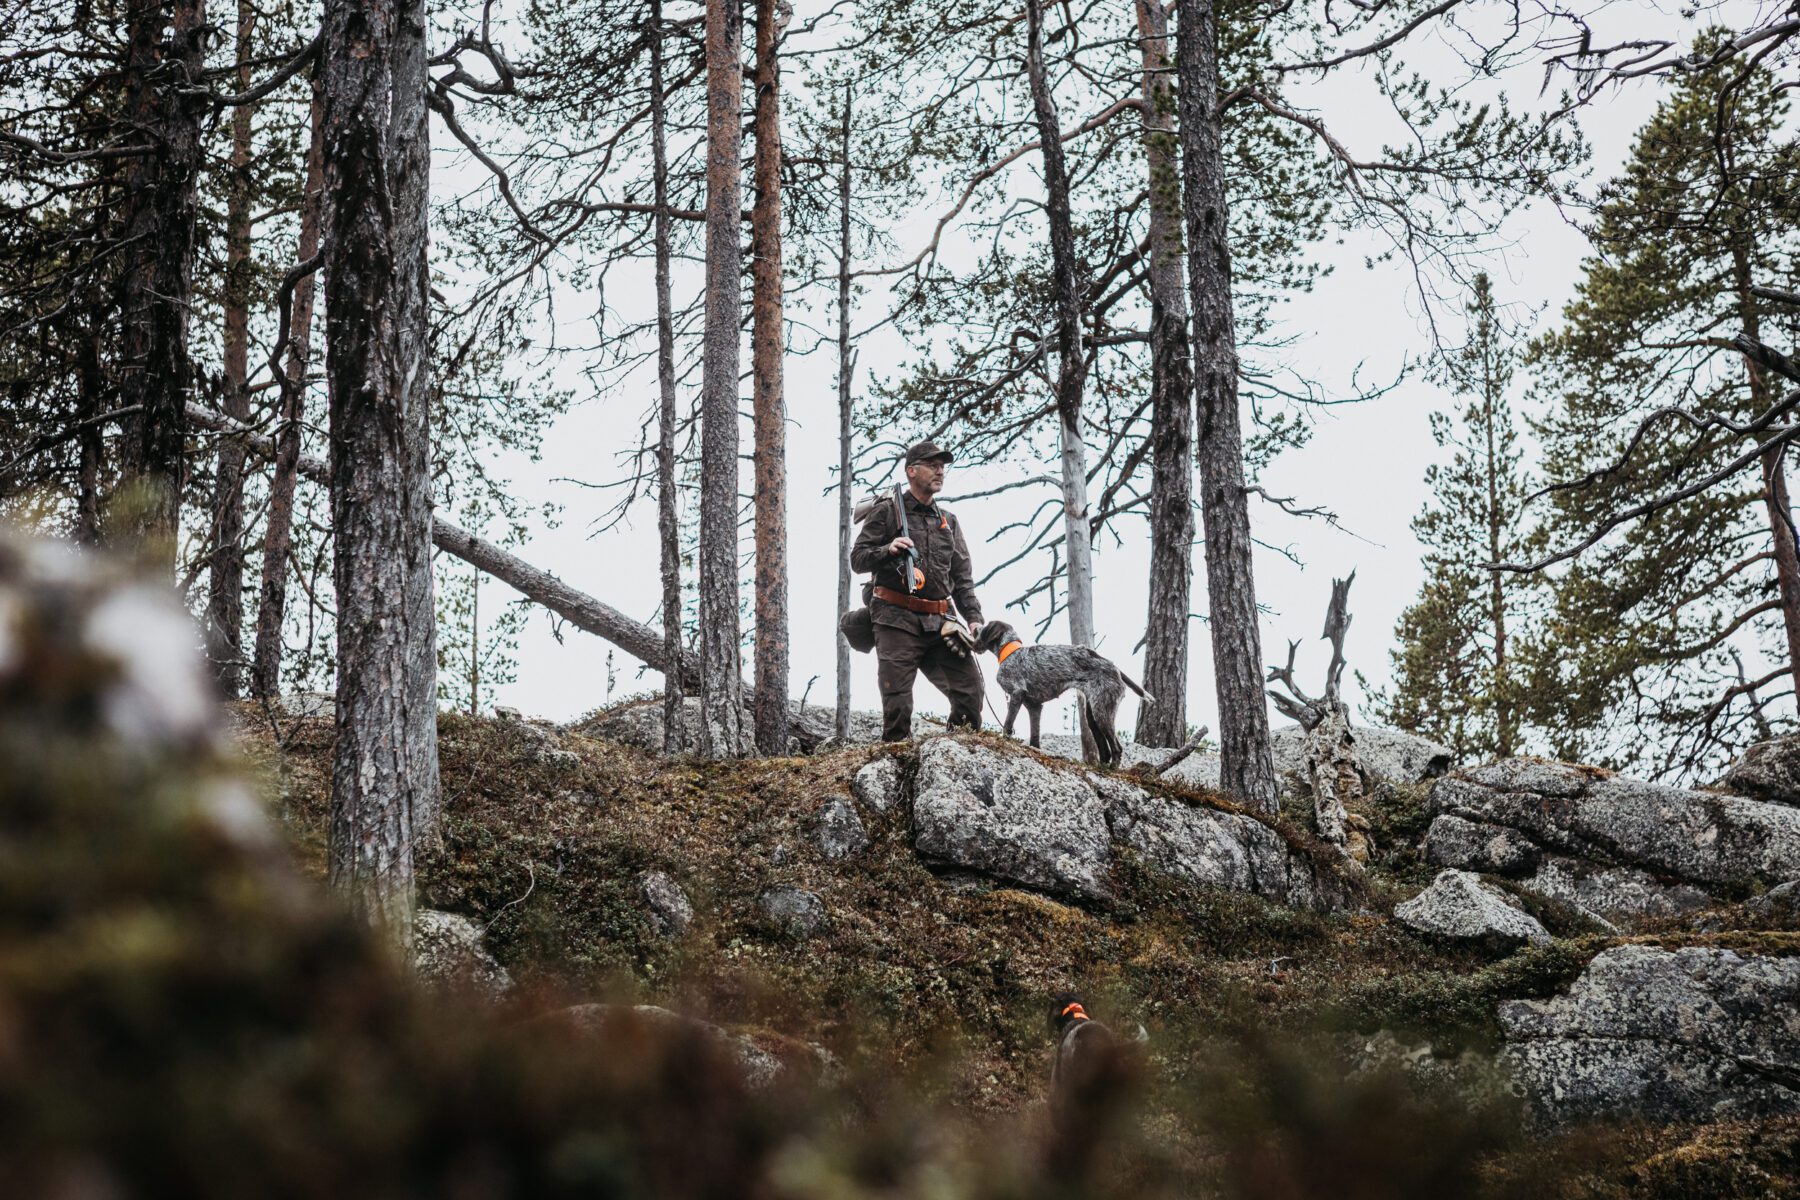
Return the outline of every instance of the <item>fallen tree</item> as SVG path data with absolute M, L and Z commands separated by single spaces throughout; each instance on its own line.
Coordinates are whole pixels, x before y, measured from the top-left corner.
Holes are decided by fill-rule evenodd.
M 432 520 L 432 541 L 438 548 L 466 562 L 587 632 L 610 642 L 666 676 L 671 673 L 662 630 L 640 622 L 507 551 L 434 513 Z M 229 417 L 189 403 L 186 416 L 195 426 L 242 439 L 247 447 L 263 457 L 274 458 L 275 440 Z M 824 724 L 796 711 L 790 717 L 790 736 L 809 753 L 831 734 Z M 682 689 L 690 695 L 698 691 L 700 674 L 698 656 L 683 650 L 676 665 Z M 329 485 L 329 467 L 319 459 L 302 455 L 297 466 L 300 475 L 322 485 Z

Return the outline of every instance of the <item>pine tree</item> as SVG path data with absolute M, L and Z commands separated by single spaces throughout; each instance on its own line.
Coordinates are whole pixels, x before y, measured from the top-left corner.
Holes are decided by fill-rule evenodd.
M 1596 250 L 1561 329 L 1535 344 L 1532 356 L 1560 397 L 1542 428 L 1547 476 L 1584 484 L 1557 491 L 1548 522 L 1553 545 L 1577 546 L 1624 511 L 1691 486 L 1755 449 L 1759 439 L 1717 423 L 1742 424 L 1770 407 L 1782 389 L 1732 346 L 1735 333 L 1791 346 L 1800 327 L 1794 312 L 1754 294 L 1756 284 L 1791 280 L 1800 261 L 1800 147 L 1787 128 L 1785 100 L 1766 73 L 1721 97 L 1741 68 L 1729 65 L 1683 76 L 1639 134 L 1629 165 L 1603 190 L 1592 235 Z M 1787 691 L 1799 659 L 1792 624 L 1800 615 L 1800 572 L 1795 565 L 1782 452 L 1776 452 L 1713 485 L 1606 534 L 1559 579 L 1542 695 L 1555 695 L 1565 745 L 1585 747 L 1607 763 L 1660 774 L 1689 773 L 1718 763 L 1759 733 L 1764 708 Z M 1744 655 L 1755 661 L 1746 680 L 1737 665 Z
M 1529 492 L 1518 428 L 1508 397 L 1517 355 L 1485 272 L 1474 279 L 1468 342 L 1443 357 L 1440 379 L 1463 403 L 1430 417 L 1435 442 L 1450 453 L 1448 462 L 1429 466 L 1424 477 L 1433 495 L 1411 525 L 1425 549 L 1426 578 L 1417 601 L 1404 611 L 1396 627 L 1395 690 L 1377 701 L 1381 719 L 1387 724 L 1443 742 L 1465 760 L 1509 757 L 1520 752 L 1524 707 L 1520 658 L 1521 620 L 1542 588 L 1542 578 L 1488 571 L 1485 564 L 1533 556 L 1542 540 L 1523 509 Z

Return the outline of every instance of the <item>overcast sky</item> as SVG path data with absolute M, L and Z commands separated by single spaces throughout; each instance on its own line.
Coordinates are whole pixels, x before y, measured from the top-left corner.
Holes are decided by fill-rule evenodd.
M 1287 553 L 1259 549 L 1256 564 L 1265 658 L 1280 659 L 1288 638 L 1301 638 L 1300 679 L 1318 685 L 1329 652 L 1318 638 L 1331 578 L 1356 570 L 1347 658 L 1374 686 L 1389 680 L 1394 623 L 1422 581 L 1421 552 L 1408 524 L 1428 496 L 1421 475 L 1437 453 L 1426 418 L 1449 399 L 1417 375 L 1377 401 L 1320 411 L 1311 444 L 1280 457 L 1263 478 L 1270 492 L 1335 509 L 1344 529 L 1288 517 L 1253 499 L 1253 529 L 1258 539 Z M 561 528 L 536 530 L 522 556 L 639 619 L 652 620 L 659 598 L 655 508 L 648 502 L 628 525 L 591 539 L 587 534 L 596 494 L 557 479 L 610 479 L 656 386 L 651 374 L 609 399 L 581 401 L 587 385 L 569 364 L 568 382 L 579 401 L 553 430 L 540 463 L 501 462 L 520 495 L 565 505 Z M 836 363 L 830 351 L 788 358 L 792 696 L 830 705 L 834 695 L 836 562 Z M 1278 308 L 1279 332 L 1294 339 L 1281 361 L 1301 377 L 1340 387 L 1357 367 L 1365 382 L 1391 378 L 1403 362 L 1428 353 L 1431 336 L 1408 267 L 1396 261 L 1367 268 L 1365 257 L 1386 247 L 1364 233 L 1338 230 L 1314 252 L 1334 270 L 1310 293 L 1293 296 Z M 536 715 L 566 720 L 627 694 L 660 687 L 660 678 L 616 651 L 612 692 L 608 691 L 608 643 L 568 629 L 559 644 L 540 613 L 521 639 L 517 681 L 500 689 L 497 701 Z M 1499 300 L 1551 323 L 1576 282 L 1587 244 L 1567 213 L 1537 202 L 1496 231 L 1489 269 Z M 1141 679 L 1141 657 L 1133 653 L 1145 621 L 1148 538 L 1141 521 L 1129 524 L 1123 547 L 1106 538 L 1096 553 L 1095 622 L 1101 651 Z M 1611 95 L 1580 118 L 1593 151 L 1591 179 L 1605 178 L 1623 162 L 1634 131 L 1655 104 L 1656 84 L 1637 84 Z M 1377 153 L 1390 117 L 1372 100 L 1366 79 L 1352 75 L 1300 93 L 1297 99 L 1329 115 L 1336 132 L 1358 154 Z M 955 506 L 970 538 L 978 574 L 1011 551 L 981 540 L 1043 496 L 1016 496 Z M 1189 721 L 1217 727 L 1207 627 L 1196 619 L 1190 655 Z M 1041 575 L 1046 562 L 1022 563 L 981 589 L 985 612 L 1027 629 L 1033 622 L 1002 605 Z M 904 347 L 890 336 L 869 338 L 860 348 L 857 382 L 894 368 Z M 1608 11 L 1623 29 L 1692 29 L 1648 4 L 1621 4 Z M 879 709 L 873 656 L 855 655 L 852 701 L 860 709 Z M 1000 474 L 952 468 L 946 494 L 978 491 L 1002 481 Z M 908 257 L 926 240 L 937 209 L 927 207 L 897 233 Z M 1536 103 L 1542 70 L 1527 68 L 1501 82 L 1526 107 Z M 615 306 L 651 305 L 647 273 L 608 297 Z M 916 693 L 917 711 L 943 714 L 943 699 L 921 678 Z M 1194 609 L 1205 611 L 1204 555 L 1195 547 Z M 1047 732 L 1070 728 L 1067 703 L 1045 716 Z M 881 311 L 882 295 L 863 297 L 859 326 Z M 1441 46 L 1426 60 L 1454 70 L 1454 57 Z M 1122 728 L 1136 725 L 1130 702 L 1119 714 Z M 1065 620 L 1045 640 L 1066 640 Z M 1364 698 L 1351 681 L 1352 708 Z

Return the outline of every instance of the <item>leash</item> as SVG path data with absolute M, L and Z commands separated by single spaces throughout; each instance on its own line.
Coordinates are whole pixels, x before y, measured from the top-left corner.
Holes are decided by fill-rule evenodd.
M 1004 722 L 992 703 L 991 698 L 987 691 L 987 679 L 980 665 L 980 655 L 971 646 L 969 656 L 983 682 L 982 691 L 983 700 L 997 729 L 1004 729 Z M 950 603 L 955 612 L 956 619 L 967 629 L 968 623 L 966 618 L 951 598 Z
M 986 690 L 986 677 L 983 673 L 983 699 L 988 709 L 990 715 L 994 721 L 997 729 L 1004 730 L 1004 722 L 992 703 L 991 699 Z M 979 674 L 981 669 L 977 660 L 977 669 Z

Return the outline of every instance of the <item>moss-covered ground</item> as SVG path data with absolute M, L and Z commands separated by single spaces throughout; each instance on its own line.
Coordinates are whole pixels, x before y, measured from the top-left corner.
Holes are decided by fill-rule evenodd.
M 924 1081 L 927 1095 L 982 1122 L 1028 1109 L 1043 1093 L 1047 1060 L 1046 999 L 1065 988 L 1083 992 L 1093 1012 L 1130 1033 L 1142 1026 L 1153 1077 L 1227 1079 L 1249 1054 L 1261 1079 L 1302 1078 L 1292 1062 L 1332 1058 L 1320 1077 L 1294 1084 L 1276 1125 L 1308 1107 L 1346 1103 L 1330 1084 L 1377 1030 L 1445 1059 L 1493 1046 L 1497 999 L 1547 995 L 1566 985 L 1609 940 L 1573 913 L 1537 906 L 1558 941 L 1509 956 L 1440 946 L 1381 915 L 1431 878 L 1411 850 L 1424 826 L 1424 788 L 1383 787 L 1364 809 L 1380 851 L 1366 878 L 1367 912 L 1323 916 L 1184 885 L 1127 858 L 1115 869 L 1115 901 L 1078 906 L 1015 888 L 974 886 L 936 877 L 912 851 L 903 806 L 879 816 L 863 809 L 873 845 L 839 862 L 824 858 L 811 839 L 814 814 L 872 757 L 908 750 L 863 746 L 810 757 L 715 763 L 670 759 L 565 729 L 549 734 L 501 721 L 445 715 L 440 726 L 445 845 L 421 861 L 421 903 L 474 916 L 531 1005 L 597 998 L 661 1003 L 767 1037 L 798 1038 L 830 1048 L 856 1072 Z M 1563 1195 L 1778 1195 L 1757 1180 L 1795 1181 L 1800 1128 L 1790 1121 L 1684 1131 L 1633 1129 L 1567 1137 L 1527 1152 L 1480 1122 L 1507 1123 L 1498 1108 L 1459 1128 L 1491 1194 L 1535 1194 L 1550 1171 Z M 284 724 L 284 744 L 246 711 L 246 745 L 309 873 L 322 876 L 329 787 L 330 721 Z M 697 917 L 683 936 L 665 941 L 651 931 L 636 879 L 653 867 L 674 876 L 692 897 Z M 830 921 L 806 939 L 772 926 L 758 913 L 757 894 L 776 883 L 804 887 L 823 898 Z M 1778 931 L 1690 934 L 1675 929 L 1649 936 L 1683 944 L 1712 941 L 1783 954 L 1800 952 L 1800 935 Z M 1147 1121 L 1178 1127 L 1190 1088 Z

